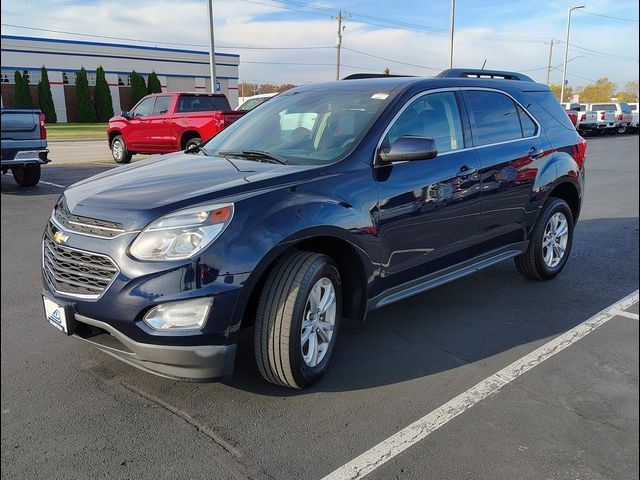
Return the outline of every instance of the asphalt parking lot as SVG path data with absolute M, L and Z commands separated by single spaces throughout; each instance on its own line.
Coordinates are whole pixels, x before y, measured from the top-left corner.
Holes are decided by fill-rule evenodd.
M 586 194 L 570 260 L 564 272 L 553 281 L 542 283 L 524 280 L 509 262 L 369 314 L 367 322 L 345 324 L 329 373 L 311 389 L 297 393 L 264 383 L 254 363 L 251 332 L 247 332 L 240 347 L 234 376 L 220 383 L 188 384 L 151 376 L 100 353 L 76 339 L 64 337 L 45 322 L 40 294 L 40 238 L 50 211 L 64 186 L 113 166 L 106 164 L 46 166 L 39 186 L 20 190 L 9 175 L 2 175 L 1 248 L 2 274 L 1 368 L 2 434 L 2 479 L 59 478 L 216 478 L 289 479 L 352 478 L 359 467 L 373 479 L 638 479 L 638 296 L 595 320 L 603 323 L 586 331 L 583 322 L 638 290 L 639 182 L 638 135 L 589 138 Z M 391 448 L 386 457 L 360 456 L 430 414 L 445 405 L 444 420 L 410 440 L 407 449 Z M 484 396 L 461 405 L 455 398 L 482 382 L 522 359 L 530 366 Z M 550 350 L 550 343 L 569 330 L 570 343 L 543 358 L 537 349 Z M 354 471 L 342 467 L 359 458 Z

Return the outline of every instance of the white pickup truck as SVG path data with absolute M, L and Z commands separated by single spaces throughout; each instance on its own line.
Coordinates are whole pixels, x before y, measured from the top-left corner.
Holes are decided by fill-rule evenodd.
M 596 127 L 595 131 L 600 134 L 606 134 L 604 133 L 614 134 L 616 127 L 616 120 L 615 111 L 593 108 L 603 104 L 585 104 L 581 103 L 580 108 L 581 112 L 594 112 L 596 115 Z
M 632 112 L 632 120 L 629 129 L 632 132 L 638 132 L 639 128 L 639 109 L 640 111 L 639 103 L 630 103 L 628 104 Z
M 625 134 L 632 121 L 632 112 L 628 104 L 624 102 L 604 102 L 600 103 L 596 103 L 588 104 L 589 106 L 588 110 L 603 112 L 609 112 L 613 113 L 614 119 L 614 131 L 620 134 Z

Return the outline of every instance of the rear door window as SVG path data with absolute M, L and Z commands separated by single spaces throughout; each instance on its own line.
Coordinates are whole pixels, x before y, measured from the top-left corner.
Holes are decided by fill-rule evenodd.
M 230 110 L 230 107 L 226 97 L 220 96 L 194 95 L 181 95 L 178 101 L 178 107 L 176 111 L 180 113 L 199 112 L 221 111 Z
M 464 96 L 468 107 L 471 124 L 474 145 L 479 146 L 521 139 L 523 134 L 516 105 L 511 98 L 499 92 L 485 91 L 464 91 Z

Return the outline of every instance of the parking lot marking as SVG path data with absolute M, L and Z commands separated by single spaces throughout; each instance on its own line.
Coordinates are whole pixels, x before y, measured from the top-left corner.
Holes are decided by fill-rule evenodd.
M 43 181 L 41 180 L 39 183 L 47 185 L 52 186 L 59 188 L 63 188 L 63 189 L 67 188 L 66 186 L 54 183 Z
M 482 400 L 496 393 L 503 387 L 525 373 L 584 337 L 638 301 L 638 290 L 632 293 L 573 328 L 562 334 L 499 371 L 388 438 L 326 476 L 321 480 L 354 480 L 362 478 L 421 440 Z
M 615 312 L 615 316 L 620 316 L 635 320 L 639 320 L 639 315 L 632 312 L 622 311 L 624 310 L 620 310 Z

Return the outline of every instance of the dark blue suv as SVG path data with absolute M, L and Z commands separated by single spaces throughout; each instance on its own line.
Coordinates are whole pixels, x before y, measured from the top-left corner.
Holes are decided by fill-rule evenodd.
M 573 229 L 581 209 L 586 145 L 548 88 L 518 73 L 453 69 L 431 79 L 405 77 L 354 79 L 295 88 L 266 102 L 204 144 L 174 154 L 159 156 L 98 175 L 67 188 L 55 207 L 45 231 L 42 249 L 45 312 L 49 321 L 63 332 L 86 340 L 105 352 L 144 370 L 172 378 L 202 381 L 231 375 L 240 329 L 254 326 L 255 356 L 260 372 L 269 382 L 295 388 L 306 388 L 328 369 L 343 317 L 363 320 L 367 312 L 511 258 L 522 275 L 535 280 L 553 279 L 564 267 L 571 249 Z

